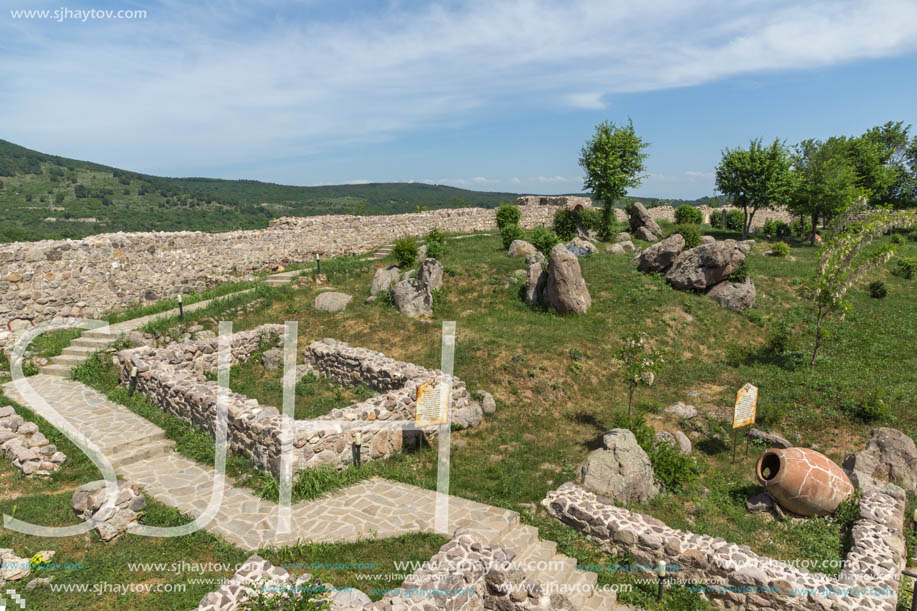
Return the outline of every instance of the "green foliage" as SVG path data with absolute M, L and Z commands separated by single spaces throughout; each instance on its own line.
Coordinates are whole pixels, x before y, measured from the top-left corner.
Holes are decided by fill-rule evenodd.
M 446 251 L 446 247 L 445 234 L 434 228 L 428 233 L 424 239 L 424 243 L 427 247 L 427 257 L 441 260 Z
M 641 448 L 646 452 L 651 462 L 656 479 L 667 491 L 677 492 L 692 483 L 698 478 L 699 472 L 697 461 L 692 457 L 680 455 L 675 447 L 667 442 L 655 439 L 656 431 L 646 423 L 643 417 L 636 417 L 629 426 Z
M 813 228 L 813 224 L 811 220 L 806 218 L 801 217 L 794 220 L 790 226 L 791 235 L 803 239 L 807 238 L 812 235 Z
M 722 211 L 720 210 L 714 210 L 710 216 L 710 223 L 711 227 L 716 228 L 720 228 L 723 226 Z
M 865 397 L 858 400 L 851 400 L 845 403 L 842 407 L 851 417 L 859 421 L 867 424 L 884 421 L 891 415 L 891 411 L 884 397 L 883 393 L 879 390 L 874 390 Z
M 402 269 L 407 269 L 413 266 L 418 256 L 418 245 L 416 239 L 411 236 L 407 236 L 396 241 L 393 247 L 393 254 L 396 260 L 397 265 Z
M 771 252 L 773 256 L 778 257 L 785 257 L 789 255 L 790 251 L 790 247 L 788 243 L 783 241 L 779 241 L 774 243 L 771 248 Z
M 769 146 L 763 146 L 760 140 L 752 140 L 748 149 L 727 149 L 723 152 L 722 159 L 716 169 L 716 185 L 718 190 L 730 198 L 734 204 L 745 211 L 745 221 L 741 229 L 744 238 L 748 235 L 750 225 L 756 211 L 761 208 L 780 206 L 788 202 L 793 186 L 793 178 L 790 168 L 790 158 L 787 150 L 777 139 Z
M 655 380 L 656 373 L 662 369 L 664 362 L 662 355 L 656 351 L 650 343 L 646 334 L 639 334 L 627 335 L 621 338 L 622 344 L 615 357 L 622 363 L 620 370 L 628 391 L 628 404 L 627 419 L 629 423 L 634 392 L 638 385 L 652 386 Z
M 747 255 L 743 261 L 736 270 L 731 273 L 728 277 L 728 281 L 737 283 L 740 282 L 744 282 L 748 277 L 750 273 L 750 265 L 749 258 Z
M 868 291 L 871 297 L 877 299 L 881 299 L 887 296 L 888 292 L 887 288 L 884 282 L 880 280 L 877 280 L 870 283 L 868 287 Z
M 698 225 L 702 223 L 703 219 L 703 215 L 701 211 L 693 206 L 684 204 L 675 209 L 675 222 L 678 224 L 693 224 Z
M 503 246 L 504 249 L 508 249 L 514 240 L 523 240 L 525 237 L 525 231 L 516 224 L 510 224 L 501 228 L 500 233 Z
M 547 257 L 549 256 L 552 248 L 560 242 L 559 238 L 555 232 L 543 226 L 534 227 L 529 233 L 527 240 Z
M 917 269 L 917 257 L 900 257 L 896 259 L 896 266 L 893 272 L 895 275 L 907 279 L 912 279 Z
M 776 238 L 782 239 L 788 237 L 792 234 L 790 225 L 783 221 L 776 221 Z
M 244 599 L 237 608 L 241 611 L 322 611 L 331 608 L 331 601 L 326 597 L 329 589 L 317 579 L 313 578 L 311 582 L 296 586 L 297 592 L 285 592 L 277 586 L 268 584 L 267 579 L 260 583 L 253 583 L 251 587 L 255 593 L 252 598 Z
M 579 163 L 585 173 L 584 188 L 591 190 L 596 198 L 603 205 L 603 237 L 609 236 L 614 219 L 613 208 L 616 202 L 626 194 L 627 189 L 639 186 L 642 181 L 641 173 L 645 168 L 644 162 L 647 156 L 642 151 L 649 145 L 636 135 L 632 122 L 619 126 L 607 121 L 597 125 L 593 137 L 582 148 Z
M 573 210 L 562 208 L 555 213 L 553 224 L 553 230 L 561 241 L 570 241 L 576 234 L 577 226 L 585 230 L 600 233 L 602 229 L 602 220 L 601 213 L 597 210 L 593 209 L 581 210 Z
M 763 225 L 760 232 L 761 236 L 769 240 L 774 240 L 777 236 L 777 224 L 775 220 L 769 218 Z
M 726 229 L 730 231 L 743 231 L 745 224 L 746 216 L 744 212 L 740 210 L 728 210 L 726 217 Z
M 685 239 L 685 249 L 689 249 L 698 246 L 702 243 L 700 227 L 694 224 L 678 224 L 674 232 L 679 234 Z
M 499 205 L 496 214 L 496 220 L 498 228 L 501 230 L 507 226 L 512 225 L 519 225 L 521 218 L 521 212 L 518 206 L 508 202 L 504 202 Z

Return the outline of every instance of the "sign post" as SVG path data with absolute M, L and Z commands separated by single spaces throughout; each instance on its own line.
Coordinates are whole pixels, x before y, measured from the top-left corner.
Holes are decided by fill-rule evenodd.
M 734 431 L 733 446 L 733 463 L 735 463 L 737 435 L 737 430 L 755 423 L 758 388 L 750 383 L 747 383 L 737 392 L 734 410 L 733 427 Z M 747 455 L 747 441 L 746 439 L 746 457 Z

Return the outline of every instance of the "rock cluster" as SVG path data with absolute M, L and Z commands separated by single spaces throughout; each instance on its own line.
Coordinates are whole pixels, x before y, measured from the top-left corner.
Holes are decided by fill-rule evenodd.
M 293 423 L 293 470 L 329 465 L 342 468 L 353 461 L 352 445 L 357 429 L 362 433 L 361 457 L 363 461 L 386 457 L 417 440 L 417 432 L 401 429 L 404 421 L 414 421 L 417 387 L 428 380 L 442 378 L 442 372 L 395 360 L 380 353 L 328 339 L 305 347 L 303 374 L 309 371 L 331 378 L 344 385 L 362 385 L 383 393 L 312 420 L 298 420 Z M 138 370 L 136 389 L 165 411 L 212 433 L 215 427 L 218 385 L 204 376 L 217 370 L 219 338 L 182 343 L 157 350 L 146 347 L 121 351 L 117 356 L 121 381 L 127 385 L 132 367 Z M 248 456 L 256 466 L 275 474 L 280 470 L 282 418 L 277 407 L 259 405 L 258 401 L 233 392 L 227 392 L 227 443 L 230 451 Z M 245 361 L 267 342 L 276 341 L 283 332 L 283 325 L 270 324 L 232 335 L 230 352 L 232 364 Z M 462 380 L 452 377 L 452 420 L 459 427 L 476 426 L 482 419 L 482 407 L 471 398 Z M 361 430 L 360 422 L 375 422 L 372 430 Z M 391 427 L 378 425 L 391 420 Z
M 0 548 L 0 586 L 4 586 L 6 582 L 15 581 L 19 581 L 29 576 L 32 568 L 31 563 L 31 558 L 20 557 L 10 548 Z M 44 562 L 50 561 L 55 555 L 54 551 L 45 550 L 39 552 Z M 40 582 L 44 579 L 39 579 L 32 579 L 26 586 L 26 590 L 31 590 L 38 585 L 29 587 L 31 583 Z M 2 595 L 0 595 L 0 604 L 2 604 Z
M 546 270 L 543 254 L 537 253 L 525 259 L 528 266 L 524 291 L 524 301 L 531 306 L 543 301 L 560 314 L 585 314 L 591 305 L 591 297 L 582 274 L 577 257 L 563 243 L 552 247 Z
M 435 259 L 428 258 L 422 261 L 416 278 L 406 277 L 394 285 L 391 290 L 392 298 L 395 305 L 402 314 L 411 317 L 422 317 L 431 316 L 433 312 L 433 291 L 440 289 L 442 285 L 443 268 L 440 262 Z
M 684 251 L 685 242 L 681 235 L 674 234 L 639 253 L 634 259 L 637 269 L 645 273 L 663 273 L 667 282 L 676 289 L 690 291 L 702 291 L 722 307 L 733 310 L 743 310 L 753 306 L 756 298 L 756 289 L 750 277 L 741 282 L 730 282 L 727 278 L 741 267 L 750 249 L 748 244 L 731 240 L 706 243 Z
M 632 234 L 639 239 L 650 242 L 655 242 L 660 239 L 664 235 L 662 230 L 654 218 L 640 202 L 635 202 L 631 207 L 629 213 L 629 223 Z
M 657 495 L 660 491 L 655 482 L 655 475 L 649 457 L 639 445 L 632 431 L 625 429 L 614 429 L 604 434 L 602 440 L 602 447 L 591 452 L 581 467 L 580 473 L 585 487 L 611 499 L 615 503 L 625 505 L 635 502 L 645 502 Z
M 621 508 L 571 482 L 547 494 L 542 504 L 552 516 L 572 526 L 610 553 L 628 552 L 634 564 L 646 566 L 649 576 L 658 565 L 678 565 L 677 578 L 707 583 L 716 578 L 725 587 L 708 589 L 706 594 L 723 607 L 752 610 L 790 609 L 798 611 L 816 609 L 895 611 L 899 579 L 898 571 L 904 556 L 903 524 L 905 497 L 900 487 L 894 494 L 865 493 L 860 505 L 861 516 L 852 529 L 850 550 L 838 578 L 811 572 L 782 561 L 759 556 L 748 547 L 730 543 L 722 539 L 669 528 L 657 519 Z
M 24 421 L 14 410 L 11 406 L 2 406 L 0 410 L 0 447 L 11 461 L 14 467 L 18 469 L 28 476 L 34 475 L 45 476 L 57 471 L 67 458 L 65 454 L 57 450 L 39 430 L 36 424 Z
M 136 521 L 138 517 L 138 513 L 146 507 L 145 497 L 140 490 L 140 486 L 122 481 L 117 482 L 118 489 L 115 503 L 111 511 L 104 519 L 97 521 L 93 518 L 103 506 L 106 496 L 106 483 L 103 479 L 83 485 L 75 491 L 71 500 L 71 507 L 79 518 L 83 520 L 93 520 L 95 529 L 103 541 L 108 542 L 116 538 L 127 530 L 130 523 Z

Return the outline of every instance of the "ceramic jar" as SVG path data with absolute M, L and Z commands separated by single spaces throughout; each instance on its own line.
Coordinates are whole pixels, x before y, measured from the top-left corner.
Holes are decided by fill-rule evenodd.
M 763 452 L 756 465 L 756 475 L 759 482 L 779 503 L 785 509 L 804 516 L 823 516 L 833 513 L 841 502 L 853 495 L 854 489 L 847 475 L 838 465 L 822 454 L 811 449 L 802 448 L 777 449 L 773 448 Z

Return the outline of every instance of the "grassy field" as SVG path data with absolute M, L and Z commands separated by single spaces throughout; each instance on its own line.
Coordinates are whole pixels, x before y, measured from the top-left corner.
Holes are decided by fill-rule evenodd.
M 758 426 L 825 453 L 837 462 L 865 445 L 872 427 L 893 426 L 917 439 L 917 416 L 913 395 L 917 377 L 917 313 L 914 282 L 892 274 L 894 260 L 851 293 L 852 310 L 845 320 L 832 322 L 816 368 L 807 365 L 812 344 L 811 311 L 797 291 L 814 265 L 816 251 L 795 243 L 788 258 L 765 257 L 766 243 L 757 244 L 751 257 L 751 272 L 759 293 L 755 308 L 745 313 L 725 312 L 704 296 L 674 291 L 658 276 L 639 274 L 629 264 L 629 257 L 602 253 L 580 260 L 594 302 L 588 316 L 562 317 L 526 307 L 519 298 L 521 261 L 506 257 L 496 236 L 450 240 L 444 259 L 446 288 L 431 322 L 406 319 L 387 303 L 364 304 L 374 270 L 390 261 L 371 263 L 353 258 L 322 263 L 331 286 L 355 297 L 343 314 L 320 313 L 311 307 L 319 288 L 311 284 L 258 291 L 188 315 L 183 326 L 228 318 L 239 331 L 269 322 L 299 321 L 300 346 L 328 336 L 429 367 L 439 367 L 440 320 L 457 320 L 456 373 L 473 390 L 487 390 L 497 398 L 497 411 L 476 428 L 453 433 L 451 493 L 523 512 L 524 520 L 539 527 L 543 537 L 557 540 L 562 551 L 591 564 L 625 563 L 626 558 L 612 558 L 536 508 L 546 492 L 571 479 L 588 452 L 598 446 L 603 432 L 622 423 L 628 395 L 614 358 L 622 335 L 645 331 L 656 348 L 666 353 L 666 364 L 653 387 L 640 387 L 635 397 L 636 420 L 658 431 L 681 429 L 693 439 L 698 478 L 673 487 L 639 509 L 675 527 L 727 538 L 776 559 L 822 561 L 828 573 L 844 554 L 846 526 L 832 518 L 782 523 L 747 514 L 743 503 L 759 490 L 752 471 L 761 447 L 739 448 L 737 463 L 732 462 L 731 412 L 736 390 L 748 381 L 759 387 Z M 323 470 L 301 476 L 293 495 L 305 500 L 375 474 L 429 488 L 436 487 L 436 456 L 427 449 L 337 472 Z M 162 426 L 184 454 L 211 463 L 212 440 L 180 421 L 172 421 L 138 394 L 131 398 L 117 385 L 113 366 L 97 358 L 79 370 L 78 377 Z M 253 359 L 251 370 L 234 370 L 233 388 L 279 406 L 278 374 L 266 375 Z M 705 608 L 697 597 L 676 588 L 659 607 L 653 604 L 654 589 L 647 586 L 621 596 L 623 600 L 664 609 Z M 276 497 L 276 482 L 237 457 L 230 460 L 230 475 L 269 498 Z M 661 411 L 678 399 L 696 406 L 700 415 L 688 423 L 679 423 Z M 176 318 L 149 324 L 150 332 L 180 334 L 182 326 Z M 887 284 L 885 299 L 871 299 L 864 286 L 877 277 Z M 904 239 L 898 253 L 914 257 L 917 244 Z M 601 574 L 600 583 L 628 579 L 618 574 Z M 909 512 L 917 505 L 911 496 Z

